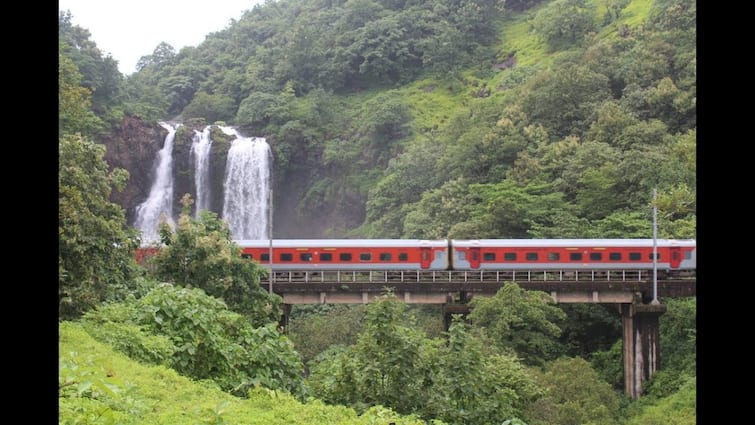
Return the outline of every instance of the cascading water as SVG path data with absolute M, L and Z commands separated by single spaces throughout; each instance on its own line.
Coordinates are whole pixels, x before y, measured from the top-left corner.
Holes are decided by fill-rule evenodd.
M 167 123 L 160 122 L 161 126 L 169 132 L 165 139 L 163 148 L 158 152 L 157 159 L 156 176 L 147 199 L 136 208 L 135 228 L 141 232 L 143 245 L 159 241 L 158 226 L 163 217 L 173 228 L 174 224 L 173 215 L 173 157 L 172 159 L 174 140 L 178 126 L 174 127 Z
M 194 135 L 190 153 L 194 164 L 195 177 L 196 203 L 195 217 L 198 217 L 201 210 L 210 210 L 210 195 L 209 172 L 209 156 L 212 143 L 210 136 L 210 132 L 211 126 L 206 126 L 202 132 L 196 130 Z
M 223 218 L 228 224 L 233 239 L 265 239 L 269 237 L 267 233 L 270 169 L 270 160 L 271 152 L 265 138 L 256 138 L 243 137 L 233 130 L 236 136 L 228 152 L 224 185 L 224 195 Z

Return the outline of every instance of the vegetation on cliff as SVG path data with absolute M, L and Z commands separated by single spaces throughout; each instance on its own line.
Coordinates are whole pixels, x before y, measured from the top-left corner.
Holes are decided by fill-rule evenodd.
M 103 57 L 87 30 L 73 24 L 71 14 L 60 14 L 59 75 L 59 405 L 60 423 L 219 423 L 573 424 L 695 423 L 696 415 L 696 300 L 663 300 L 669 311 L 661 317 L 662 370 L 656 373 L 638 402 L 622 396 L 621 335 L 617 316 L 602 306 L 552 306 L 539 294 L 524 294 L 514 285 L 478 305 L 468 324 L 457 322 L 444 334 L 413 315 L 426 313 L 387 296 L 365 308 L 331 309 L 339 320 L 328 320 L 328 307 L 296 311 L 291 325 L 308 323 L 286 337 L 275 326 L 280 300 L 258 287 L 263 271 L 240 259 L 224 225 L 212 212 L 194 219 L 185 211 L 176 230 L 163 229 L 167 248 L 146 268 L 133 263 L 136 240 L 127 212 L 148 190 L 145 164 L 165 137 L 156 120 L 177 119 L 196 127 L 220 121 L 266 138 L 273 148 L 278 237 L 651 237 L 651 190 L 658 189 L 659 237 L 695 237 L 696 226 L 696 5 L 691 0 L 521 0 L 507 1 L 279 0 L 254 7 L 226 29 L 209 35 L 202 44 L 177 51 L 163 43 L 140 61 L 140 71 L 124 79 L 111 57 Z M 179 144 L 193 135 L 188 126 Z

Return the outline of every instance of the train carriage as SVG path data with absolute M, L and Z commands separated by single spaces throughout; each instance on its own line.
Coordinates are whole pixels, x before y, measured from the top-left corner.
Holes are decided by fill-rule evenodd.
M 653 268 L 653 239 L 481 239 L 479 240 L 451 240 L 451 259 L 454 270 L 516 270 L 647 270 Z M 669 271 L 680 271 L 694 269 L 696 265 L 696 241 L 690 240 L 657 239 L 655 244 L 657 255 L 656 266 L 658 270 Z
M 273 239 L 272 244 L 272 270 L 299 270 L 303 271 L 324 270 L 424 270 L 429 271 L 449 269 L 448 240 L 388 239 L 370 239 L 366 240 L 348 239 Z M 267 240 L 240 240 L 235 242 L 242 248 L 242 257 L 257 261 L 262 266 L 270 265 L 271 242 Z

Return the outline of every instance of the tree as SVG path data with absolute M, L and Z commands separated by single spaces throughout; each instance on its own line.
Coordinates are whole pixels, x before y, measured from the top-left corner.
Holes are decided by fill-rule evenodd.
M 91 109 L 91 90 L 80 85 L 82 77 L 73 61 L 62 53 L 63 47 L 62 42 L 59 47 L 59 135 L 78 133 L 91 136 L 104 125 L 98 116 Z
M 593 16 L 594 12 L 585 0 L 556 0 L 547 5 L 536 14 L 533 24 L 537 32 L 543 36 L 552 50 L 556 50 L 560 47 L 581 41 L 588 32 L 596 29 Z
M 151 55 L 142 56 L 138 61 L 136 65 L 137 71 L 140 71 L 149 66 L 162 67 L 172 64 L 175 60 L 176 56 L 175 48 L 166 42 L 160 42 Z
M 552 138 L 557 139 L 572 135 L 581 136 L 583 132 L 587 130 L 592 122 L 595 108 L 611 97 L 609 80 L 605 75 L 597 73 L 582 65 L 574 65 L 570 64 L 552 71 L 543 71 L 526 83 L 532 89 L 523 99 L 522 109 L 526 112 L 533 124 L 542 124 Z
M 204 210 L 197 219 L 190 216 L 191 199 L 186 194 L 182 200 L 183 208 L 174 232 L 167 224 L 162 224 L 160 230 L 162 249 L 153 257 L 148 265 L 157 279 L 183 286 L 201 288 L 210 295 L 223 299 L 231 309 L 245 316 L 256 326 L 278 321 L 280 317 L 280 297 L 265 292 L 259 285 L 260 279 L 264 272 L 258 265 L 241 257 L 241 249 L 232 240 L 226 223 L 218 219 L 216 213 Z
M 336 345 L 348 346 L 354 344 L 358 334 L 361 330 L 366 306 L 360 305 L 352 306 L 323 304 L 325 305 L 302 306 L 296 305 L 292 311 L 290 320 L 287 327 L 289 336 L 301 354 L 305 364 L 312 360 L 331 346 Z
M 209 94 L 201 90 L 195 95 L 190 103 L 183 109 L 182 113 L 183 119 L 196 118 L 205 118 L 208 123 L 213 123 L 217 121 L 228 121 L 234 118 L 236 110 L 233 99 L 228 96 L 219 93 Z
M 460 316 L 455 316 L 449 329 L 447 345 L 442 347 L 438 356 L 439 364 L 432 392 L 429 395 L 429 401 L 423 410 L 423 416 L 429 418 L 438 418 L 450 424 L 488 424 L 501 423 L 505 419 L 515 419 L 523 416 L 523 411 L 527 405 L 542 395 L 542 391 L 526 368 L 513 356 L 486 353 L 482 341 L 474 337 L 469 327 Z
M 425 405 L 430 392 L 438 350 L 437 343 L 429 340 L 407 322 L 404 316 L 406 305 L 389 292 L 378 298 L 368 306 L 364 329 L 359 335 L 356 344 L 349 347 L 336 345 L 321 355 L 313 365 L 311 374 L 307 381 L 316 397 L 332 403 L 347 404 L 359 410 L 378 405 L 390 407 L 400 413 L 411 413 L 419 410 Z
M 552 298 L 546 292 L 523 290 L 516 283 L 508 282 L 492 297 L 476 297 L 469 302 L 473 309 L 469 316 L 471 323 L 482 330 L 498 348 L 510 354 L 517 354 L 526 365 L 541 365 L 561 354 L 562 348 L 555 339 L 561 335 L 561 329 L 556 324 L 566 318 L 565 313 L 556 306 Z
M 114 123 L 120 119 L 120 115 L 114 112 L 115 107 L 119 104 L 123 77 L 119 71 L 117 61 L 109 55 L 104 55 L 91 38 L 91 34 L 88 30 L 72 24 L 72 16 L 70 11 L 59 11 L 59 32 L 60 54 L 71 60 L 81 75 L 80 85 L 90 90 L 91 94 L 91 108 L 102 120 Z
M 360 334 L 354 348 L 357 360 L 362 367 L 362 371 L 358 379 L 359 384 L 356 390 L 363 400 L 372 405 L 382 405 L 390 407 L 401 413 L 410 413 L 420 409 L 426 399 L 430 383 L 427 379 L 431 376 L 433 354 L 435 349 L 415 328 L 408 326 L 403 322 L 406 305 L 396 299 L 395 295 L 388 293 L 371 304 L 368 309 L 364 331 Z
M 63 135 L 59 141 L 59 317 L 68 319 L 77 317 L 105 300 L 118 297 L 120 291 L 127 287 L 134 272 L 134 262 L 133 251 L 136 246 L 137 236 L 135 230 L 127 226 L 124 211 L 120 206 L 109 201 L 112 188 L 122 189 L 129 173 L 121 169 L 110 170 L 104 159 L 105 147 L 94 143 L 78 135 Z
M 419 202 L 411 205 L 404 221 L 404 237 L 413 238 L 442 239 L 441 238 L 460 236 L 449 234 L 450 229 L 456 224 L 466 220 L 474 206 L 479 200 L 469 191 L 467 182 L 462 179 L 455 179 L 448 182 L 439 188 L 426 191 Z
M 616 424 L 619 410 L 619 398 L 610 385 L 602 380 L 586 360 L 578 357 L 570 358 L 564 357 L 548 363 L 543 372 L 537 373 L 537 380 L 546 390 L 546 396 L 531 405 L 527 416 L 529 425 L 558 425 L 591 424 L 609 425 Z

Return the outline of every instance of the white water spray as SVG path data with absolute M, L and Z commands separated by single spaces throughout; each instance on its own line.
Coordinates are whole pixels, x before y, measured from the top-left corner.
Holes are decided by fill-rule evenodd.
M 264 138 L 252 138 L 240 136 L 237 132 L 233 131 L 237 138 L 233 141 L 228 153 L 224 185 L 224 195 L 223 218 L 228 224 L 233 239 L 267 239 L 267 213 L 269 197 L 270 163 L 271 150 Z
M 202 132 L 196 131 L 193 140 L 190 153 L 194 164 L 195 178 L 196 202 L 195 217 L 199 217 L 200 210 L 210 210 L 210 201 L 211 197 L 209 177 L 209 157 L 212 141 L 210 138 L 210 132 L 211 126 L 206 126 Z
M 158 229 L 160 220 L 164 219 L 171 227 L 175 226 L 173 215 L 173 173 L 172 158 L 175 135 L 178 126 L 174 127 L 164 122 L 158 123 L 169 132 L 165 139 L 163 148 L 159 151 L 156 159 L 157 163 L 156 176 L 147 199 L 136 208 L 136 214 L 135 227 L 142 233 L 142 243 L 147 244 L 159 241 Z

